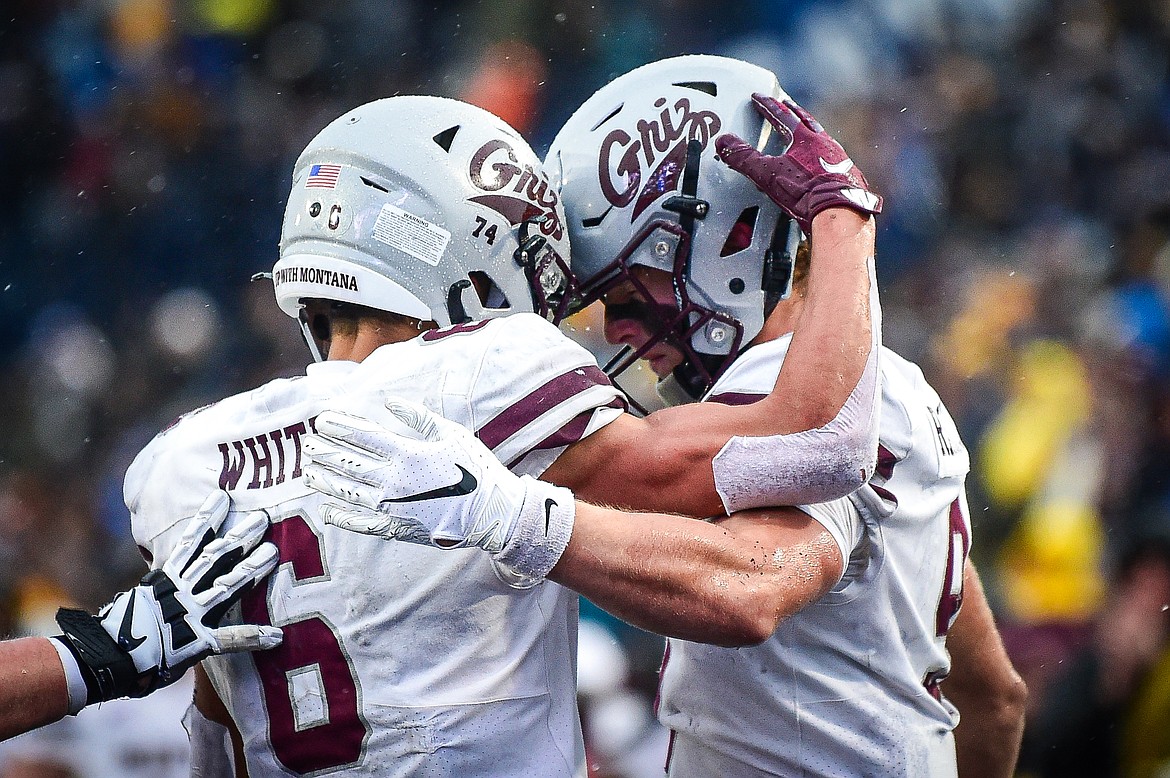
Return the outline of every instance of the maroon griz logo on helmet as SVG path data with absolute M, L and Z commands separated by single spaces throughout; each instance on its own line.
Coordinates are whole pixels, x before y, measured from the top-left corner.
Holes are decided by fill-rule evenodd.
M 651 120 L 640 119 L 636 125 L 637 137 L 633 137 L 623 129 L 614 129 L 602 141 L 598 164 L 599 179 L 602 192 L 611 205 L 622 209 L 638 198 L 631 216 L 631 222 L 653 202 L 667 193 L 678 189 L 686 159 L 687 143 L 692 140 L 698 140 L 704 149 L 722 126 L 719 117 L 711 110 L 693 111 L 689 99 L 681 98 L 668 108 L 666 98 L 659 98 L 653 105 L 662 110 L 658 117 Z M 638 192 L 643 170 L 649 171 L 639 196 Z
M 526 220 L 542 215 L 546 218 L 538 224 L 541 233 L 556 240 L 562 239 L 565 230 L 557 211 L 559 195 L 550 185 L 546 175 L 527 164 L 521 164 L 509 144 L 501 139 L 493 139 L 484 144 L 471 158 L 469 176 L 474 186 L 486 192 L 499 193 L 470 197 L 470 201 L 484 205 L 498 212 L 514 226 Z

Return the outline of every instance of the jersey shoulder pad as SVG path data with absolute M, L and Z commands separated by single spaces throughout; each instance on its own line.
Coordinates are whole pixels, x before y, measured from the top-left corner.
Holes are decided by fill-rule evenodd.
M 624 407 L 624 397 L 599 367 L 591 353 L 573 341 L 556 327 L 535 314 L 517 314 L 494 321 L 491 342 L 483 353 L 468 393 L 475 433 L 506 463 L 511 464 L 535 449 L 560 449 L 598 428 L 594 415 L 601 409 L 619 409 Z M 616 410 L 606 421 L 616 417 Z
M 300 385 L 299 379 L 278 379 L 251 391 L 232 396 L 183 415 L 155 436 L 138 454 L 127 469 L 123 486 L 123 497 L 131 516 L 132 533 L 137 544 L 151 555 L 153 564 L 161 565 L 172 549 L 188 519 L 196 513 L 212 491 L 233 486 L 223 482 L 227 456 L 218 443 L 218 436 L 265 424 L 272 408 L 292 403 L 289 399 Z
M 740 405 L 754 403 L 766 396 L 772 391 L 786 356 L 792 335 L 785 335 L 773 340 L 758 344 L 740 354 L 707 393 L 704 400 L 729 405 Z

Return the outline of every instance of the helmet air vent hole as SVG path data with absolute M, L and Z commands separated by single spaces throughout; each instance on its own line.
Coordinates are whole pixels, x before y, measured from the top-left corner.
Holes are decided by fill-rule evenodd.
M 672 84 L 673 86 L 695 90 L 705 93 L 713 97 L 717 97 L 717 85 L 713 82 L 680 82 Z
M 583 228 L 593 228 L 599 226 L 609 213 L 613 210 L 612 205 L 599 215 L 594 217 L 583 218 L 581 222 Z
M 455 125 L 433 136 L 433 140 L 446 152 L 450 152 L 451 147 L 456 136 L 461 127 L 460 125 Z
M 361 176 L 361 180 L 364 184 L 368 186 L 379 190 L 383 192 L 388 193 L 389 189 L 375 182 L 364 176 Z
M 753 240 L 755 225 L 759 212 L 759 206 L 753 206 L 744 209 L 731 229 L 720 252 L 719 257 L 726 257 L 744 250 L 751 246 Z
M 595 131 L 619 113 L 624 108 L 624 103 L 622 103 L 617 106 L 607 115 L 593 126 L 589 132 Z
M 504 292 L 485 271 L 476 270 L 467 273 L 484 308 L 499 309 L 506 309 L 511 307 L 510 302 Z
M 741 294 L 745 288 L 745 283 L 743 279 L 736 277 L 729 280 L 729 290 L 734 294 Z

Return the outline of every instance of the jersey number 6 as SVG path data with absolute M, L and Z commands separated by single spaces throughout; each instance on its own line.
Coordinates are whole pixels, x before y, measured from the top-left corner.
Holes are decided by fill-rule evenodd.
M 269 716 L 270 738 L 277 760 L 292 772 L 305 773 L 355 764 L 360 760 L 370 730 L 359 714 L 357 680 L 335 632 L 322 617 L 312 616 L 277 625 L 284 631 L 284 641 L 278 648 L 251 654 L 262 683 L 264 702 Z M 266 538 L 278 547 L 281 568 L 287 566 L 295 585 L 328 579 L 320 540 L 302 515 L 292 515 L 273 524 Z M 311 685 L 315 683 L 320 697 L 320 709 L 311 721 L 299 720 L 293 706 L 293 687 L 296 676 L 307 677 Z M 246 622 L 267 625 L 274 624 L 268 601 L 269 586 L 261 586 L 243 598 L 243 615 Z

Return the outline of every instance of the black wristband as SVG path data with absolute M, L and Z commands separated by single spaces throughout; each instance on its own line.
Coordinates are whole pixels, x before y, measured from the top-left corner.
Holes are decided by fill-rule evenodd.
M 82 610 L 60 608 L 55 617 L 66 638 L 63 642 L 76 659 L 87 688 L 87 705 L 128 696 L 140 696 L 142 692 L 141 679 L 132 659 L 105 630 L 94 616 Z

